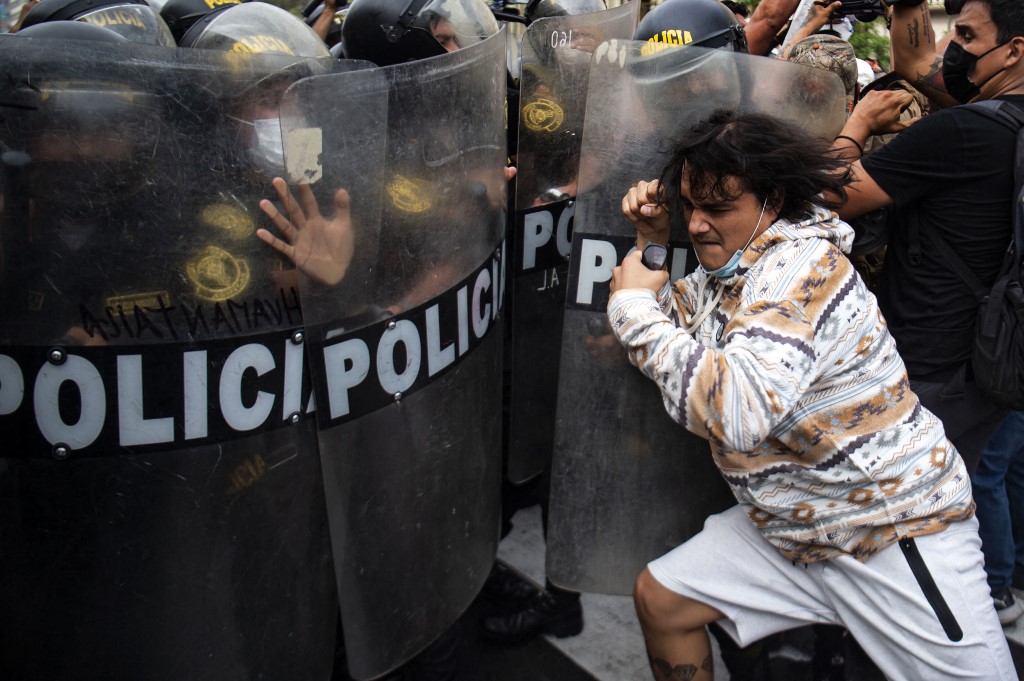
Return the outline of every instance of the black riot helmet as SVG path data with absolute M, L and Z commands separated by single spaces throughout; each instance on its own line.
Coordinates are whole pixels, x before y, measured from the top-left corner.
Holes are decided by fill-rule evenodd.
M 20 37 L 56 40 L 95 41 L 117 43 L 126 43 L 130 41 L 122 35 L 93 24 L 73 21 L 51 21 L 23 28 L 16 34 Z
M 172 47 L 175 43 L 172 35 L 166 24 L 145 0 L 43 0 L 28 12 L 22 24 L 22 29 L 49 22 L 62 21 L 76 21 L 88 23 L 108 29 L 125 37 L 131 42 Z
M 633 38 L 661 45 L 696 45 L 709 48 L 725 48 L 744 53 L 748 52 L 746 37 L 734 14 L 717 0 L 666 0 L 647 14 L 639 24 Z
M 330 54 L 326 45 L 315 32 L 300 19 L 280 8 L 263 2 L 250 2 L 231 6 L 219 11 L 209 13 L 199 18 L 180 39 L 178 46 L 250 54 L 273 54 L 291 57 L 330 58 Z
M 528 23 L 540 18 L 586 14 L 606 10 L 607 6 L 605 0 L 530 0 L 525 11 L 525 16 Z
M 192 25 L 207 15 L 241 3 L 241 0 L 167 0 L 160 11 L 160 15 L 167 24 L 175 40 L 179 41 Z
M 498 24 L 487 4 L 482 0 L 357 0 L 347 14 L 342 27 L 342 40 L 345 57 L 351 59 L 363 59 L 384 66 L 436 56 L 465 47 L 485 39 L 498 31 Z

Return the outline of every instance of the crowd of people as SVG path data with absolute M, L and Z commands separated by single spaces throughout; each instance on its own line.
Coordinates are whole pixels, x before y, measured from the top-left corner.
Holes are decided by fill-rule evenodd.
M 1024 589 L 1024 414 L 990 400 L 973 379 L 971 352 L 978 301 L 959 271 L 965 267 L 986 287 L 996 279 L 1011 240 L 1018 130 L 966 104 L 994 100 L 1024 107 L 1024 5 L 1013 0 L 946 2 L 955 15 L 954 31 L 936 41 L 927 1 L 897 0 L 876 6 L 891 36 L 891 72 L 880 74 L 876 55 L 857 55 L 849 40 L 852 24 L 840 0 L 805 5 L 794 0 L 762 0 L 755 9 L 734 0 L 663 0 L 645 18 L 634 38 L 730 50 L 830 71 L 840 78 L 845 94 L 839 134 L 823 142 L 788 121 L 761 113 L 715 110 L 674 141 L 662 176 L 642 179 L 623 197 L 622 212 L 636 228 L 636 249 L 613 272 L 607 319 L 631 362 L 657 385 L 670 418 L 710 443 L 711 456 L 739 504 L 708 518 L 702 532 L 651 564 L 638 576 L 634 596 L 655 679 L 714 679 L 707 627 L 721 640 L 732 679 L 752 678 L 761 660 L 738 649 L 757 650 L 761 640 L 804 625 L 843 626 L 889 679 L 1017 678 L 1002 629 L 1024 615 L 1013 589 Z M 302 19 L 258 2 L 183 0 L 82 3 L 44 0 L 26 5 L 16 29 L 24 37 L 202 48 L 320 60 L 361 59 L 382 67 L 454 53 L 495 33 L 502 14 L 479 0 L 410 3 L 381 0 L 312 4 Z M 306 67 L 259 79 L 231 111 L 249 156 L 238 183 L 263 184 L 271 198 L 257 204 L 265 222 L 251 233 L 320 288 L 337 286 L 360 256 L 347 190 L 333 191 L 323 215 L 310 187 L 286 183 L 278 107 L 286 87 L 318 69 Z M 548 583 L 540 590 L 497 563 L 483 589 L 501 607 L 482 626 L 492 640 L 518 643 L 541 634 L 573 636 L 584 626 L 578 593 Z M 685 226 L 700 268 L 676 282 L 641 259 L 648 244 L 667 245 L 672 224 Z M 382 317 L 415 308 L 454 284 L 437 252 L 415 287 L 383 305 Z M 451 633 L 418 657 L 405 678 L 453 678 Z M 507 208 L 500 181 L 514 179 L 516 110 L 512 112 L 509 168 L 475 184 L 492 211 Z M 530 2 L 522 20 L 604 10 L 604 3 Z M 527 490 L 506 483 L 503 502 L 509 512 L 527 500 L 547 505 L 549 469 Z M 62 326 L 52 335 L 85 346 L 97 340 L 86 328 Z M 448 139 L 417 140 L 414 156 L 442 158 Z M 245 283 L 261 274 L 280 282 L 279 265 L 245 265 Z M 234 256 L 224 255 L 198 279 L 217 282 Z M 816 679 L 842 679 L 842 671 L 827 661 L 815 668 Z M 557 200 L 576 192 L 576 169 L 567 170 Z M 53 326 L 65 313 L 51 310 L 32 318 Z M 510 74 L 507 94 L 514 110 L 520 84 Z M 395 231 L 395 239 L 428 241 L 423 235 Z M 834 648 L 820 651 L 825 661 L 843 655 Z

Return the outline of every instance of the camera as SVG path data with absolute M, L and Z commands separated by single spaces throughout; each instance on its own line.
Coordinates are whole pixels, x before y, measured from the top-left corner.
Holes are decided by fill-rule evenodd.
M 883 15 L 885 10 L 881 0 L 843 0 L 841 6 L 833 12 L 833 16 L 839 18 L 851 16 L 862 22 L 870 22 Z M 815 4 L 829 4 L 828 2 Z

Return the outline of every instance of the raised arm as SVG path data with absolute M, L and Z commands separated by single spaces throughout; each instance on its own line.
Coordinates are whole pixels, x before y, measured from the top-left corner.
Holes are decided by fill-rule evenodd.
M 799 4 L 799 0 L 762 0 L 751 16 L 744 29 L 747 39 L 750 54 L 761 55 L 766 55 L 771 51 L 776 36 L 785 25 Z
M 894 4 L 894 12 L 890 32 L 893 62 L 893 69 L 912 85 L 940 107 L 952 106 L 957 103 L 945 90 L 942 79 L 942 54 L 938 51 L 927 2 L 920 0 L 897 0 Z

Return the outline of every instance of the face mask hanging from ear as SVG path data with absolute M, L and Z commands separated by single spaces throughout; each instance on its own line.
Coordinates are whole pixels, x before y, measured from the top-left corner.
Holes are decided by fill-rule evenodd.
M 979 55 L 975 55 L 965 50 L 962 46 L 955 42 L 950 42 L 944 54 L 942 70 L 944 84 L 947 91 L 955 100 L 962 104 L 968 103 L 979 96 L 981 87 L 1005 69 L 1000 69 L 981 82 L 976 84 L 972 82 L 971 77 L 978 61 L 993 51 L 1007 44 L 1003 43 L 996 46 Z
M 684 314 L 683 323 L 683 329 L 686 334 L 693 335 L 707 317 L 715 310 L 723 295 L 725 288 L 720 286 L 712 297 L 705 299 L 704 295 L 708 281 L 713 277 L 720 279 L 727 279 L 735 275 L 744 252 L 753 240 L 765 212 L 767 201 L 766 197 L 757 222 L 747 242 L 742 248 L 737 250 L 726 264 L 719 268 L 709 271 L 705 270 L 708 276 L 700 281 L 696 296 L 697 306 L 692 315 Z M 700 268 L 704 268 L 703 262 Z
M 765 212 L 767 201 L 767 196 L 762 206 L 762 209 L 757 222 L 746 244 L 735 252 L 726 264 L 721 267 L 711 271 L 705 270 L 709 276 L 713 276 L 722 279 L 727 279 L 735 275 L 744 252 L 753 240 Z M 702 262 L 700 267 L 704 268 Z

